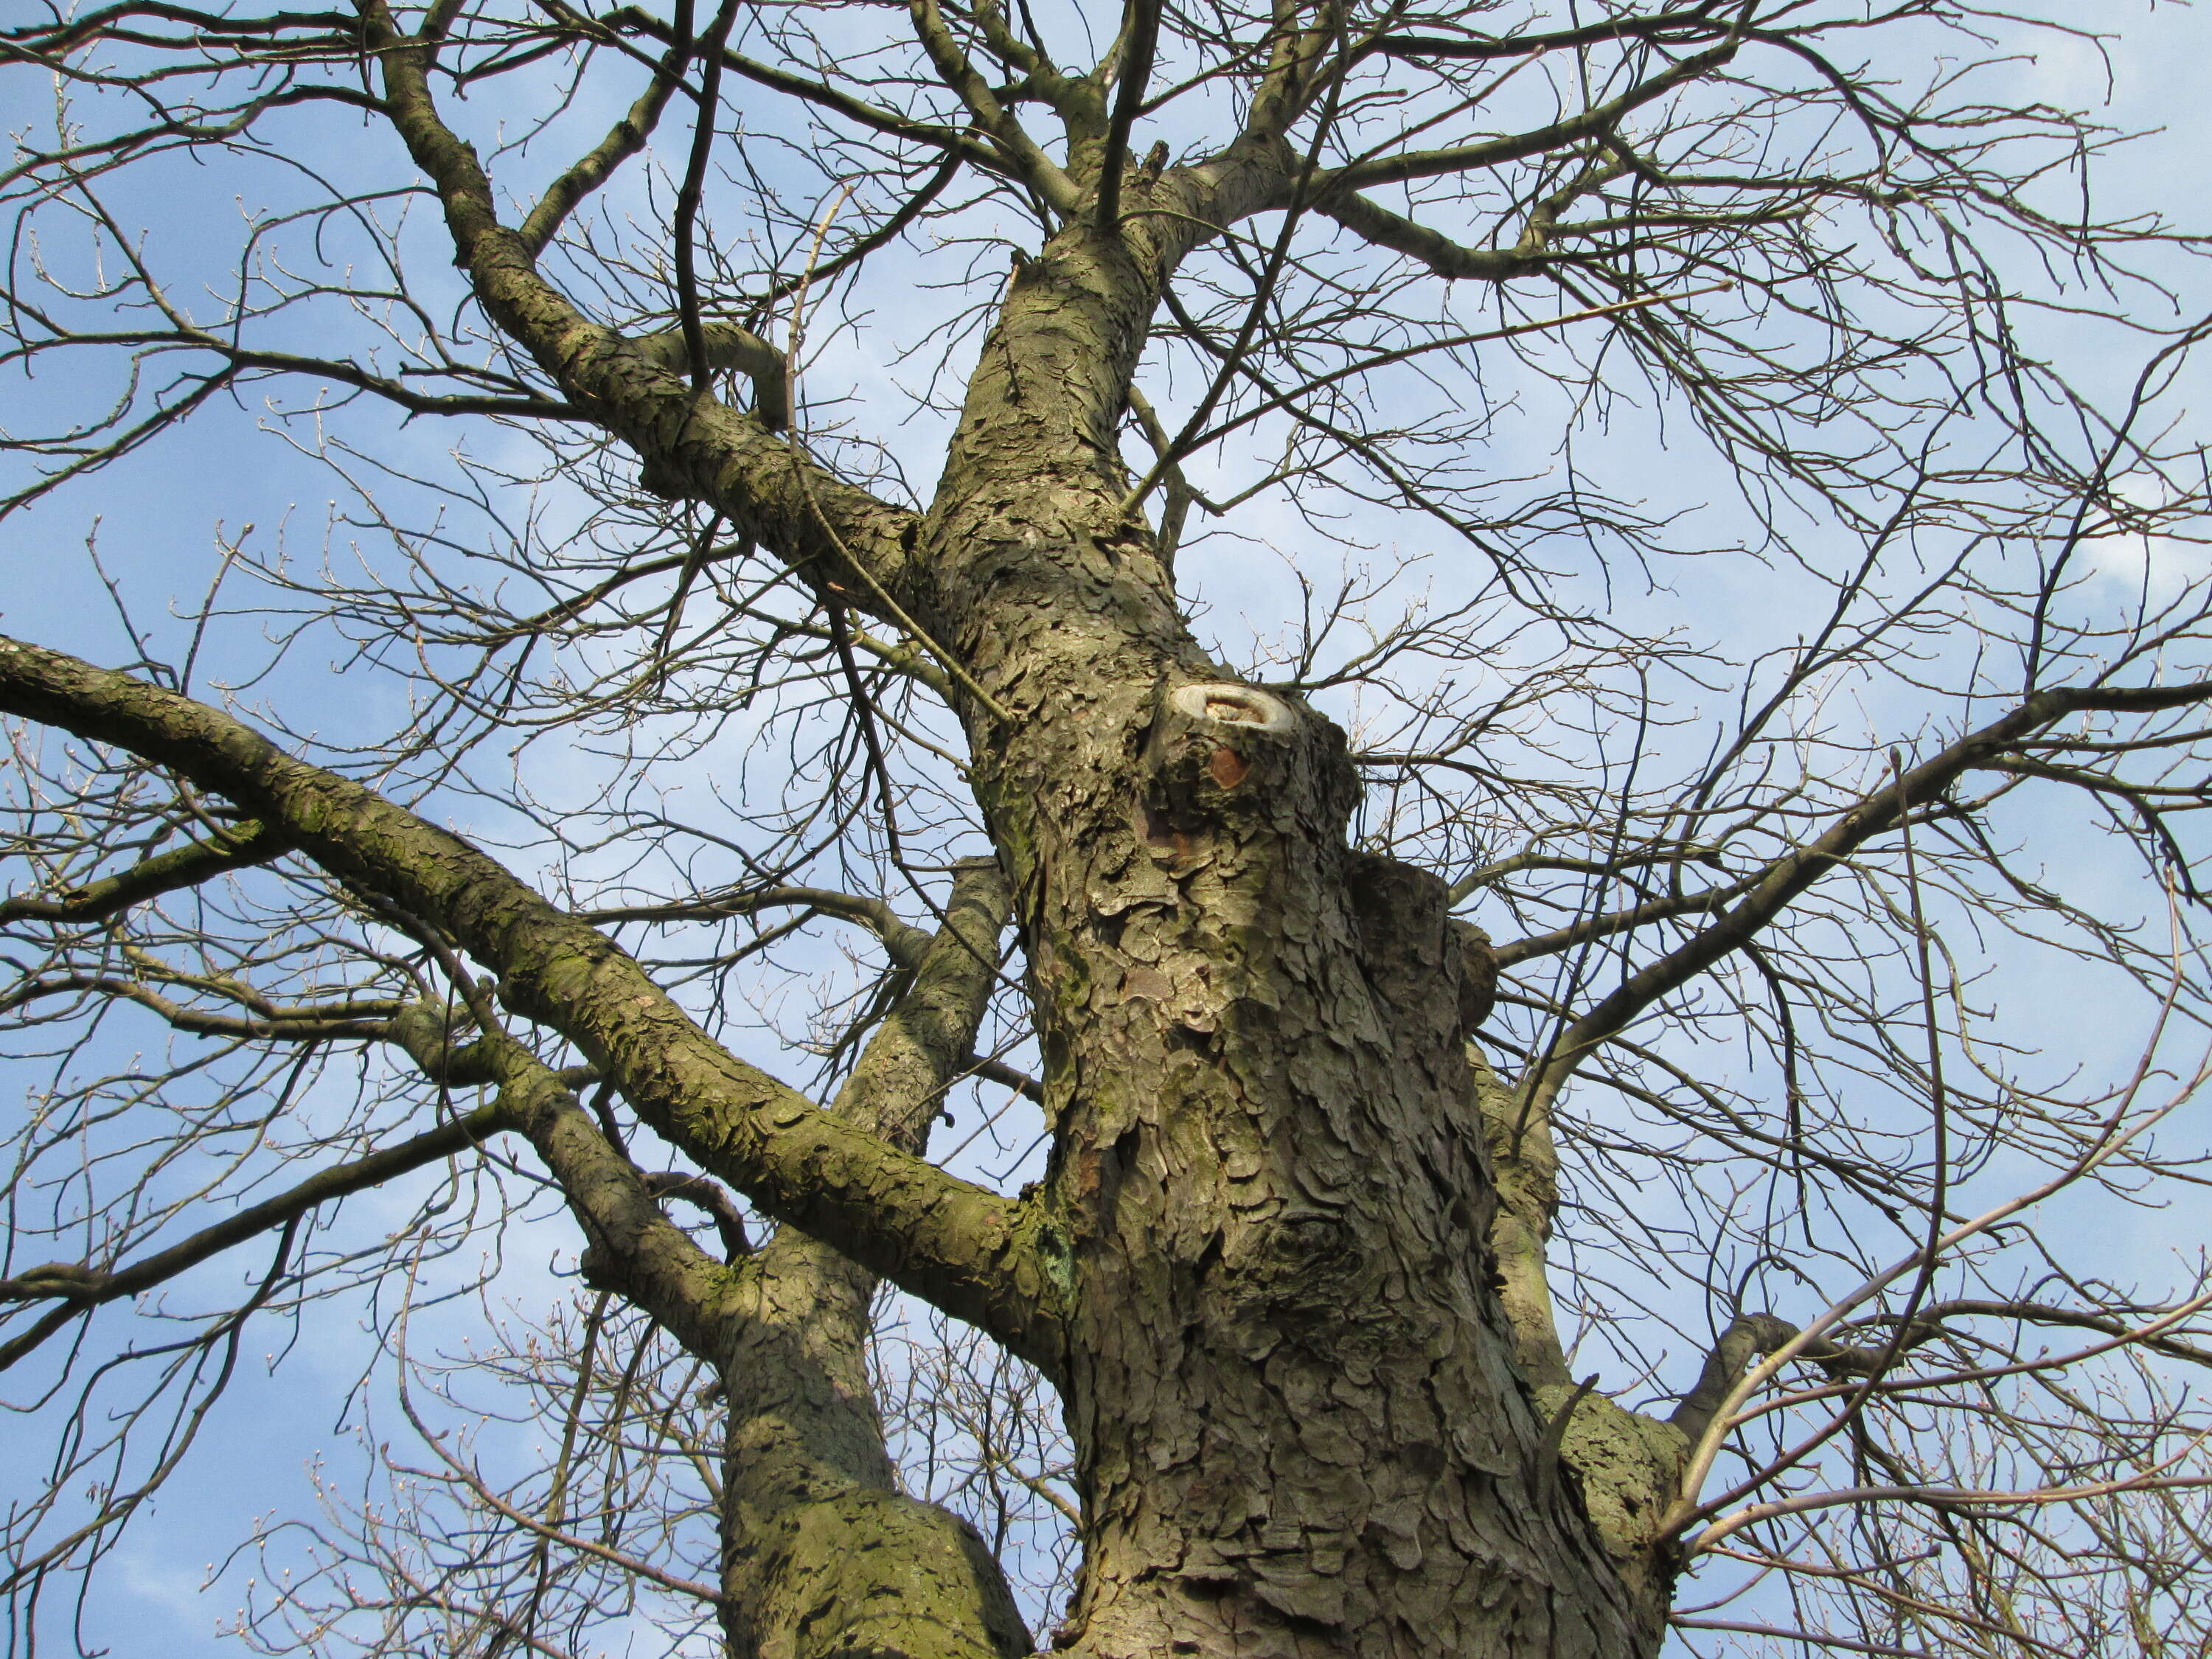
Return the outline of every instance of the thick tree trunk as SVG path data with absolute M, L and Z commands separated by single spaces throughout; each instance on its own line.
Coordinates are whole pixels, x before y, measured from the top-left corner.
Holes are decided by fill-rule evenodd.
M 1214 161 L 1123 183 L 1121 212 L 1104 228 L 1049 163 L 1065 228 L 1017 271 L 979 361 L 935 501 L 919 526 L 833 478 L 763 427 L 682 384 L 651 352 L 588 322 L 537 274 L 526 240 L 503 228 L 477 157 L 436 118 L 424 52 L 368 7 L 392 119 L 439 191 L 460 258 L 494 319 L 641 458 L 652 487 L 701 500 L 861 609 L 918 621 L 955 665 L 977 793 L 1022 927 L 1054 1138 L 1042 1214 L 947 1182 L 794 1102 L 702 1039 L 614 951 L 495 879 L 495 902 L 440 885 L 479 872 L 461 848 L 425 876 L 393 866 L 387 883 L 505 971 L 515 1005 L 575 1038 L 653 1124 L 713 1168 L 742 1168 L 757 1201 L 826 1234 L 1055 1368 L 1076 1446 L 1087 1551 L 1076 1607 L 1055 1644 L 1104 1659 L 1170 1655 L 1629 1656 L 1656 1647 L 1663 1573 L 1624 1571 L 1559 1460 L 1584 1429 L 1571 1391 L 1522 1376 L 1491 1247 L 1497 1197 L 1464 1044 L 1469 969 L 1436 881 L 1357 854 L 1345 837 L 1358 787 L 1341 732 L 1300 702 L 1238 684 L 1192 640 L 1118 458 L 1115 437 L 1155 304 L 1184 251 L 1283 196 L 1298 167 L 1267 112 Z M 836 1543 L 868 1538 L 883 1470 L 857 1403 L 848 1328 L 858 1285 L 828 1261 L 796 1261 L 787 1283 L 820 1287 L 814 1308 L 761 1294 L 744 1310 L 763 1374 L 724 1367 L 742 1406 L 728 1583 L 738 1651 L 942 1653 L 926 1620 L 829 1632 L 872 1591 L 839 1581 Z M 1008 1640 L 988 1584 L 965 1601 L 981 1650 Z M 795 1577 L 764 1558 L 793 1515 L 835 1516 L 839 1528 L 791 1531 Z M 965 1548 L 918 1557 L 933 1585 L 957 1581 Z M 1285 58 L 1261 99 L 1295 105 L 1301 72 Z M 334 840 L 335 869 L 377 860 Z M 518 973 L 526 933 L 545 947 Z M 313 851 L 321 830 L 287 818 Z
M 1034 849 L 1025 910 L 1060 1145 L 1047 1186 L 1071 1243 L 1066 1393 L 1087 1519 L 1088 1561 L 1068 1644 L 1114 1659 L 1150 1653 L 1623 1655 L 1652 1646 L 1651 1609 L 1635 1607 L 1558 1470 L 1558 1443 L 1513 1362 L 1513 1337 L 1492 1285 L 1487 1237 L 1492 1200 L 1462 1040 L 1464 968 L 1434 879 L 1361 859 L 1342 842 L 1349 782 L 1340 737 L 1310 712 L 1262 693 L 1186 681 L 1154 697 L 1133 686 L 1091 735 L 1086 813 L 1051 821 L 1040 811 L 1010 839 Z M 1018 750 L 999 799 L 1069 803 L 1064 757 L 1017 783 Z
M 1340 732 L 1300 702 L 1233 683 L 1190 639 L 1142 526 L 1123 516 L 1113 434 L 1154 287 L 1134 258 L 1078 227 L 1020 271 L 978 370 L 920 559 L 936 622 L 1010 720 L 977 714 L 978 792 L 1017 891 L 1057 1149 L 1044 1187 L 1064 1255 L 1066 1399 L 1086 1521 L 1081 1591 L 1057 1645 L 1109 1659 L 1158 1655 L 1628 1656 L 1656 1647 L 1657 1607 L 1630 1589 L 1559 1469 L 1560 1428 L 1540 1409 L 1494 1284 L 1489 1233 L 1496 1200 L 1464 1039 L 1484 988 L 1435 878 L 1356 853 L 1345 837 L 1358 787 Z

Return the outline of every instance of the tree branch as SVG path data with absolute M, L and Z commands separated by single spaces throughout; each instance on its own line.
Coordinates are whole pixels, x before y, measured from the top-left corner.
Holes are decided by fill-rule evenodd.
M 1379 36 L 1368 49 L 1371 52 L 1393 58 L 1479 61 L 1535 55 L 1552 51 L 1626 40 L 1656 41 L 1670 35 L 1704 39 L 1727 33 L 1727 26 L 1714 20 L 1716 5 L 1705 3 L 1640 17 L 1615 17 L 1574 28 L 1500 38 L 1398 35 Z
M 772 550 L 816 582 L 852 567 L 866 585 L 896 589 L 907 555 L 904 534 L 912 517 L 833 475 L 769 429 L 766 419 L 750 420 L 713 398 L 696 398 L 681 374 L 662 362 L 666 347 L 646 347 L 589 319 L 538 271 L 528 243 L 498 219 L 491 185 L 473 150 L 443 123 L 429 92 L 427 47 L 398 32 L 383 0 L 357 0 L 369 45 L 382 71 L 387 113 L 414 159 L 433 181 L 461 264 L 490 317 L 576 400 L 580 412 L 597 420 L 641 455 L 647 489 L 712 504 L 741 533 Z
M 324 866 L 439 926 L 500 976 L 503 1000 L 573 1040 L 656 1131 L 770 1213 L 830 1240 L 859 1262 L 1050 1368 L 1059 1358 L 1055 1293 L 1036 1256 L 1046 1224 L 1034 1210 L 959 1180 L 843 1122 L 714 1042 L 610 939 L 557 908 L 477 848 L 350 781 L 290 757 L 242 723 L 191 699 L 37 646 L 0 639 L 0 708 L 132 750 L 224 795 L 289 836 Z
M 726 47 L 720 55 L 725 68 L 745 79 L 834 112 L 872 131 L 908 141 L 928 144 L 1001 175 L 1008 170 L 999 154 L 958 128 L 908 119 L 799 75 L 750 59 Z M 665 43 L 676 38 L 669 25 L 632 4 L 609 12 L 601 21 L 609 28 L 641 33 Z
M 692 1172 L 672 1171 L 647 1174 L 643 1178 L 647 1191 L 659 1200 L 676 1199 L 689 1203 L 706 1213 L 714 1224 L 727 1260 L 733 1261 L 750 1254 L 753 1249 L 743 1214 L 726 1190 L 708 1177 Z
M 88 992 L 143 1006 L 175 1029 L 191 1035 L 248 1042 L 315 1042 L 348 1040 L 376 1041 L 390 1035 L 389 1023 L 399 1008 L 394 1000 L 383 999 L 328 1006 L 267 1007 L 257 1017 L 212 1013 L 173 1000 L 142 981 L 102 975 L 74 973 L 27 979 L 0 998 L 0 1012 L 8 1012 L 47 997 Z
M 1003 161 L 1064 218 L 1073 218 L 1080 205 L 1081 193 L 1073 182 L 1036 144 L 1011 111 L 1003 106 L 953 38 L 934 0 L 909 0 L 909 9 L 918 37 L 943 80 L 959 97 L 997 146 Z
M 1497 1210 L 1487 1230 L 1499 1282 L 1498 1295 L 1515 1336 L 1516 1358 L 1523 1377 L 1533 1386 L 1565 1386 L 1572 1382 L 1557 1327 L 1555 1305 L 1548 1286 L 1547 1250 L 1559 1201 L 1557 1150 L 1548 1115 L 1522 1111 L 1518 1092 L 1504 1083 L 1478 1048 L 1468 1046 L 1472 1087 L 1496 1184 Z
M 1529 131 L 1475 143 L 1356 161 L 1322 175 L 1315 182 L 1315 200 L 1325 201 L 1337 192 L 1360 191 L 1376 185 L 1492 167 L 1565 148 L 1610 131 L 1626 115 L 1731 60 L 1739 48 L 1733 40 L 1683 59 L 1620 94 L 1567 118 Z
M 744 1539 L 725 1557 L 725 1587 L 733 1596 L 732 1647 L 751 1651 L 751 1636 L 774 1626 L 779 1607 L 804 1602 L 826 1649 L 846 1650 L 845 1632 L 865 1629 L 871 1650 L 1012 1656 L 1031 1650 L 1001 1577 L 970 1568 L 940 1576 L 933 1561 L 962 1559 L 963 1525 L 945 1510 L 900 1492 L 872 1389 L 867 1344 L 877 1280 L 833 1244 L 796 1229 L 784 1229 L 743 1265 L 738 1276 L 744 1310 L 722 1376 L 728 1411 L 729 1482 L 744 1518 Z M 969 1051 L 997 978 L 997 939 L 1012 904 L 995 860 L 963 860 L 943 915 L 904 993 L 870 1039 L 831 1109 L 903 1149 L 920 1153 Z M 860 1514 L 868 1516 L 861 1535 L 878 1541 L 858 1560 L 817 1541 L 848 1534 Z M 908 1646 L 885 1620 L 927 1619 L 926 1646 Z M 883 1544 L 886 1524 L 908 1544 L 904 1550 Z
M 1564 1032 L 1546 1060 L 1524 1085 L 1547 1103 L 1593 1048 L 1624 1028 L 1644 1010 L 1736 950 L 1785 909 L 1799 895 L 1871 839 L 1895 826 L 1906 800 L 1923 807 L 1937 800 L 1960 776 L 2001 757 L 2033 732 L 2076 712 L 2150 713 L 2212 700 L 2212 679 L 2169 687 L 2059 687 L 2032 692 L 2006 715 L 1952 744 L 1844 811 L 1822 836 L 1771 862 L 1749 885 L 1746 896 L 1712 925 L 1626 978 Z
M 1798 1334 L 1798 1328 L 1768 1313 L 1737 1316 L 1720 1336 L 1705 1363 L 1698 1382 L 1681 1400 L 1668 1419 L 1693 1443 L 1698 1443 L 1754 1357 L 1778 1350 Z
M 476 1146 L 511 1126 L 501 1106 L 495 1102 L 392 1147 L 319 1171 L 284 1193 L 245 1210 L 125 1267 L 112 1270 L 63 1263 L 45 1264 L 0 1281 L 0 1301 L 61 1300 L 61 1317 L 149 1290 L 227 1249 L 299 1218 L 313 1208 L 374 1187 Z M 0 1370 L 4 1370 L 35 1347 L 48 1332 L 52 1317 L 0 1348 Z
M 1504 281 L 1535 273 L 1559 261 L 1559 256 L 1472 248 L 1382 207 L 1355 191 L 1340 190 L 1314 203 L 1313 211 L 1333 221 L 1367 242 L 1413 258 L 1447 280 Z
M 682 921 L 750 915 L 760 909 L 801 907 L 859 924 L 875 933 L 895 965 L 906 969 L 916 968 L 933 936 L 901 919 L 889 903 L 881 898 L 805 886 L 776 886 L 708 894 L 693 900 L 646 905 L 593 908 L 572 913 L 580 920 L 595 926 L 627 921 Z
M 1120 234 L 1120 186 L 1126 167 L 1131 131 L 1156 55 L 1161 0 L 1127 0 L 1132 12 L 1127 45 L 1120 62 L 1115 101 L 1100 166 L 1095 210 L 1096 223 L 1109 234 Z
M 229 872 L 268 863 L 289 849 L 283 838 L 257 822 L 217 827 L 210 837 L 154 855 L 125 870 L 65 890 L 54 900 L 16 896 L 0 902 L 0 923 L 25 920 L 70 924 L 102 921 L 141 902 L 206 881 Z
M 580 158 L 550 184 L 526 217 L 518 234 L 532 257 L 541 253 L 574 209 L 628 160 L 644 149 L 684 71 L 690 53 L 672 44 L 643 92 L 594 149 Z

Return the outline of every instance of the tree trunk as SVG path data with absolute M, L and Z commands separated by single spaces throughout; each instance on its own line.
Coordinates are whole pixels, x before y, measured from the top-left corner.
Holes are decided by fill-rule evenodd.
M 1091 735 L 1088 812 L 1052 822 L 1040 811 L 1012 839 L 1036 850 L 1024 884 L 1049 1104 L 1063 1147 L 1046 1184 L 1070 1242 L 1066 1398 L 1087 1522 L 1084 1584 L 1064 1644 L 1113 1659 L 1152 1653 L 1624 1655 L 1655 1645 L 1650 1609 L 1634 1608 L 1557 1468 L 1558 1445 L 1516 1367 L 1486 1248 L 1492 1198 L 1462 1042 L 1464 968 L 1434 878 L 1360 858 L 1341 842 L 1350 785 L 1340 735 L 1312 714 L 1262 693 L 1187 683 L 1152 700 L 1132 691 Z M 1063 766 L 1022 780 L 1012 753 L 1001 799 L 1068 800 Z
M 1656 1647 L 1658 1607 L 1631 1589 L 1559 1470 L 1560 1435 L 1517 1369 L 1487 1238 L 1496 1202 L 1464 1038 L 1487 993 L 1435 878 L 1353 851 L 1345 834 L 1358 787 L 1341 732 L 1297 700 L 1235 683 L 1190 638 L 1141 522 L 1125 513 L 1113 434 L 1156 286 L 1133 256 L 1078 225 L 1020 271 L 982 357 L 915 569 L 931 583 L 929 617 L 1009 720 L 974 708 L 978 793 L 1015 889 L 1057 1148 L 1044 1183 L 1067 1305 L 1064 1393 L 1086 1522 L 1080 1592 L 1056 1646 L 1109 1659 L 1170 1654 L 1628 1656 Z

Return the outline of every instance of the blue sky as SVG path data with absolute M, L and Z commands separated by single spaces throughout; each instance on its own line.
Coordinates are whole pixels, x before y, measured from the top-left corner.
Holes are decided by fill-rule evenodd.
M 222 568 L 224 544 L 248 534 L 264 553 L 282 536 L 307 568 L 323 556 L 333 489 L 330 472 L 256 405 L 217 403 L 131 460 L 52 497 L 9 526 L 0 628 L 111 663 L 131 654 L 123 624 L 84 548 L 94 538 L 107 572 L 129 598 L 136 625 L 173 655 L 186 632 L 174 613 L 192 606 Z M 88 1616 L 88 1629 L 123 1655 L 161 1650 L 180 1659 L 238 1650 L 216 1638 L 213 1625 L 239 1598 L 236 1577 L 204 1591 L 205 1565 L 264 1516 L 308 1508 L 307 1465 L 319 1457 L 341 1468 L 356 1455 L 340 1410 L 370 1349 L 355 1308 L 331 1304 L 313 1310 L 274 1375 L 252 1365 L 204 1432 L 191 1468 L 132 1528 Z M 2165 128 L 2106 163 L 2102 199 L 2187 216 L 2198 199 L 2208 138 L 2202 66 L 2212 61 L 2212 12 L 2170 4 L 2094 8 L 2096 21 L 2118 31 L 2107 64 L 2092 46 L 2045 42 L 2009 72 L 2019 101 L 2106 107 L 2116 125 Z M 1183 577 L 1234 662 L 1286 611 L 1286 583 L 1280 567 L 1227 537 L 1188 553 Z M 331 738 L 387 729 L 403 714 L 401 685 L 322 666 L 334 653 L 320 643 L 289 662 L 276 691 L 290 726 Z M 236 222 L 222 218 L 222 186 L 180 169 L 122 199 L 173 252 L 220 263 L 235 250 Z M 2133 1038 L 2049 968 L 2035 967 L 2008 984 L 2034 1012 L 2035 1038 L 2055 1054 L 2108 1062 Z M 1787 582 L 1748 564 L 1698 580 L 1693 597 L 1698 619 L 1736 635 L 1794 627 Z M 2148 1278 L 2165 1275 L 2172 1254 L 2203 1243 L 2184 1214 L 2155 1210 L 2094 1217 L 2119 1257 Z M 1604 457 L 1618 492 L 1670 501 L 1698 493 L 1699 464 L 1656 449 L 1634 428 Z M 431 471 L 441 465 L 453 431 L 357 409 L 341 428 L 358 447 Z M 864 332 L 836 337 L 815 372 L 821 386 L 852 387 L 862 420 L 909 371 L 877 359 Z M 497 1292 L 521 1307 L 558 1292 L 567 1265 L 557 1223 L 506 1260 Z M 1374 560 L 1434 554 L 1419 575 L 1448 593 L 1467 576 L 1453 552 L 1425 544 L 1421 526 L 1379 516 L 1350 529 L 1375 545 Z M 325 116 L 297 130 L 319 165 L 382 175 L 391 164 L 346 120 Z M 255 621 L 241 618 L 210 636 L 204 680 L 237 682 L 270 653 Z M 1261 501 L 1237 521 L 1240 532 L 1297 546 L 1308 532 L 1284 507 Z M 943 434 L 925 420 L 893 436 L 911 477 L 927 480 Z M 16 384 L 7 393 L 11 425 L 81 388 Z M 1692 601 L 1625 589 L 1623 603 L 1659 617 Z M 351 1225 L 404 1212 L 395 1196 L 356 1205 Z M 2116 908 L 2148 901 L 2139 882 L 2116 874 L 2109 882 Z M 464 1304 L 441 1315 L 450 1336 L 479 1316 Z M 2115 359 L 2087 366 L 2087 376 L 2131 372 Z M 1254 458 L 1231 455 L 1220 476 L 1243 476 Z M 27 107 L 11 113 L 11 127 L 39 116 Z M 275 1332 L 248 1350 L 276 1352 Z M 496 437 L 471 439 L 494 455 Z M 951 295 L 915 301 L 950 307 Z M 593 769 L 576 762 L 579 787 Z M 540 780 L 558 790 L 557 766 Z M 304 403 L 312 386 L 284 392 Z M 2148 561 L 2179 556 L 2147 548 Z

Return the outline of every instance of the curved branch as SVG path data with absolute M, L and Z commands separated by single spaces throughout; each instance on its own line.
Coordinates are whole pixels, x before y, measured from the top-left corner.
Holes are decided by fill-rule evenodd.
M 756 414 L 770 432 L 781 432 L 790 426 L 790 410 L 786 356 L 750 330 L 725 320 L 702 323 L 702 341 L 708 370 L 742 373 L 750 378 L 754 386 Z M 667 330 L 638 338 L 634 343 L 647 362 L 673 374 L 686 368 L 686 344 L 681 330 Z
M 777 1218 L 830 1241 L 855 1261 L 1050 1368 L 1058 1363 L 1057 1298 L 1038 1252 L 1053 1245 L 1036 1212 L 951 1176 L 842 1121 L 713 1041 L 612 941 L 552 904 L 479 849 L 355 782 L 286 754 L 257 732 L 205 705 L 58 652 L 0 638 L 0 708 L 130 750 L 172 768 L 283 830 L 324 867 L 435 923 L 499 975 L 503 1000 L 574 1042 L 658 1133 Z
M 14 897 L 0 902 L 0 923 L 26 920 L 69 924 L 101 921 L 135 904 L 201 883 L 232 871 L 268 863 L 289 849 L 285 839 L 258 823 L 218 827 L 207 840 L 191 842 L 149 858 L 127 869 L 64 890 L 58 899 Z
M 917 966 L 932 938 L 928 933 L 904 921 L 884 899 L 800 885 L 709 893 L 696 899 L 645 905 L 605 907 L 574 912 L 577 919 L 595 925 L 629 921 L 676 921 L 747 915 L 762 909 L 802 907 L 865 927 L 877 936 L 895 965 L 908 970 Z
M 1992 763 L 2039 730 L 2076 712 L 2150 713 L 2212 700 L 2212 679 L 2170 687 L 2061 687 L 2033 692 L 2001 719 L 1964 738 L 1853 805 L 1817 839 L 1775 860 L 1748 884 L 1746 896 L 1705 930 L 1629 976 L 1563 1033 L 1550 1056 L 1528 1080 L 1533 1097 L 1547 1104 L 1594 1048 L 1621 1030 L 1648 1007 L 1741 947 L 1783 912 L 1797 896 L 1874 837 L 1896 826 L 1907 801 L 1923 806 L 1938 799 L 1961 775 Z
M 1606 134 L 1625 117 L 1643 106 L 1729 62 L 1738 51 L 1738 43 L 1732 40 L 1681 60 L 1619 95 L 1566 118 L 1529 131 L 1468 144 L 1356 161 L 1326 174 L 1316 181 L 1316 200 L 1325 200 L 1334 193 L 1498 166 L 1543 154 Z
M 1063 170 L 1045 154 L 1010 110 L 1003 106 L 953 38 L 934 0 L 908 0 L 917 36 L 946 85 L 953 89 L 999 149 L 1002 160 L 1064 218 L 1073 218 L 1080 205 L 1081 192 Z
M 492 185 L 473 149 L 445 124 L 429 92 L 428 46 L 399 30 L 383 0 L 357 0 L 371 49 L 382 72 L 387 113 L 414 160 L 431 179 L 462 266 L 488 313 L 580 406 L 642 457 L 644 485 L 662 495 L 713 505 L 738 531 L 820 580 L 854 568 L 864 585 L 894 590 L 901 584 L 912 517 L 848 483 L 769 430 L 767 420 L 749 418 L 709 396 L 696 395 L 684 376 L 659 362 L 661 351 L 589 319 L 540 273 L 524 236 L 500 222 Z
M 713 1220 L 728 1260 L 734 1261 L 750 1254 L 753 1249 L 742 1212 L 725 1189 L 705 1176 L 678 1170 L 647 1174 L 643 1178 L 646 1189 L 657 1199 L 682 1200 L 699 1209 Z
M 1754 1356 L 1776 1351 L 1799 1334 L 1797 1328 L 1771 1314 L 1740 1316 L 1723 1331 L 1706 1358 L 1697 1384 L 1681 1399 L 1668 1420 L 1693 1443 L 1702 1437 Z
M 1714 21 L 1711 0 L 1704 3 L 1639 17 L 1620 17 L 1569 29 L 1497 38 L 1403 35 L 1380 36 L 1368 50 L 1391 58 L 1481 61 L 1626 40 L 1656 41 L 1671 34 L 1705 39 L 1725 33 L 1727 26 Z

